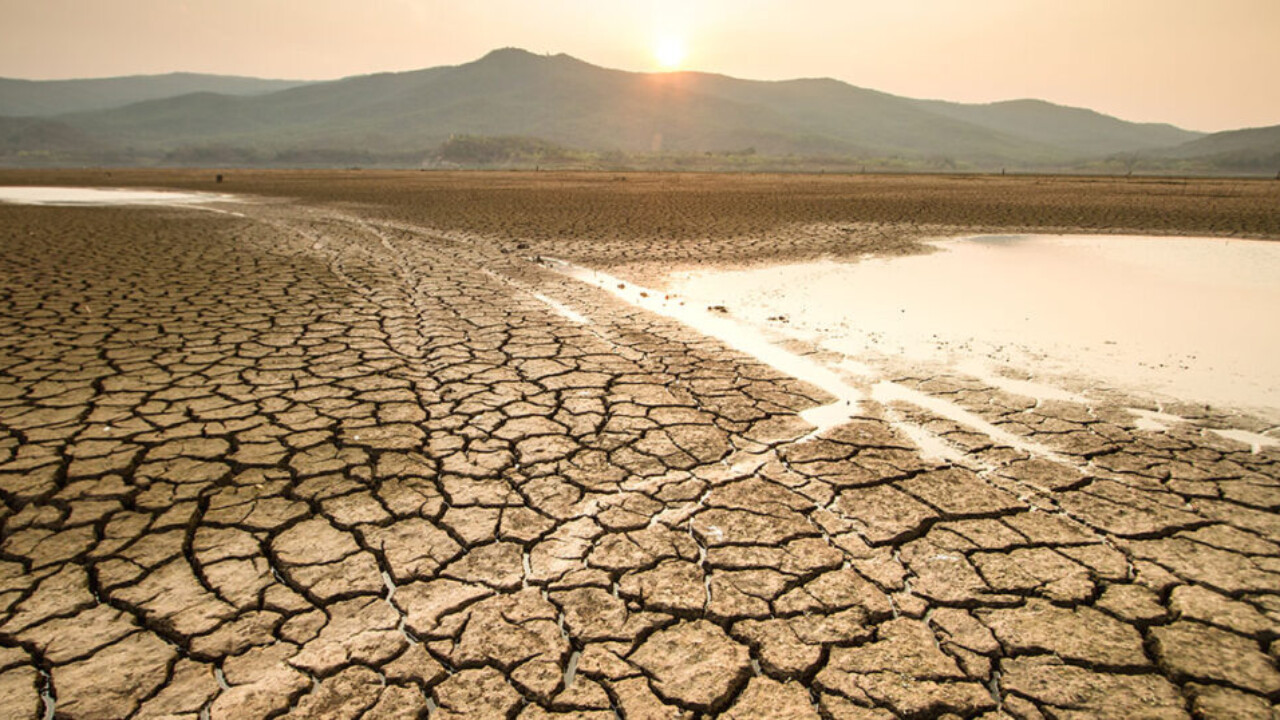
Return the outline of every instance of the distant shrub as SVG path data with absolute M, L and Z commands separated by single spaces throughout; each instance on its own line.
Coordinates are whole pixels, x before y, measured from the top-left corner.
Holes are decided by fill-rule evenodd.
M 186 165 L 224 166 L 241 165 L 256 165 L 270 158 L 254 148 L 215 144 L 195 146 L 183 146 L 167 151 L 163 156 L 163 162 L 167 164 Z
M 557 144 L 537 138 L 518 136 L 487 136 L 462 134 L 453 136 L 439 147 L 437 157 L 439 161 L 469 165 L 524 164 L 542 162 L 562 162 L 573 158 L 573 151 Z

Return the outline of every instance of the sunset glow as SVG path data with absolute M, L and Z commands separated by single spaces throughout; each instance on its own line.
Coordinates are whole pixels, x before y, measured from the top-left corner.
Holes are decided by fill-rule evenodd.
M 1203 132 L 1280 124 L 1280 93 L 1267 92 L 1280 65 L 1280 44 L 1273 41 L 1280 24 L 1280 1 L 1232 0 L 1217 5 L 1199 0 L 1078 0 L 1068 3 L 1005 0 L 873 2 L 753 0 L 650 0 L 634 3 L 603 3 L 586 0 L 487 0 L 483 3 L 452 3 L 439 0 L 321 0 L 312 3 L 256 0 L 139 0 L 9 0 L 0 25 L 0 78 L 60 79 L 188 72 L 319 81 L 466 63 L 504 46 L 570 56 L 601 67 L 642 72 L 693 70 L 766 81 L 824 77 L 901 96 L 981 104 L 1029 97 L 1089 109 L 1130 121 L 1168 123 Z
M 659 67 L 667 71 L 680 69 L 687 55 L 685 43 L 682 38 L 671 35 L 666 35 L 658 38 L 654 51 L 654 57 Z

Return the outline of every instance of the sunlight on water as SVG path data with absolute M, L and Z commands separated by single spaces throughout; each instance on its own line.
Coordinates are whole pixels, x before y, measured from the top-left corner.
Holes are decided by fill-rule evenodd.
M 1110 386 L 1280 415 L 1280 324 L 1270 320 L 1280 308 L 1280 243 L 1205 238 L 1101 236 L 999 236 L 939 241 L 933 254 L 847 263 L 825 262 L 778 266 L 742 271 L 684 273 L 672 277 L 668 289 L 698 306 L 723 305 L 734 318 L 755 326 L 817 341 L 823 346 L 855 358 L 900 358 L 944 364 L 971 372 L 983 364 L 1011 367 L 1038 377 L 1045 374 L 1094 379 Z M 1034 384 L 1023 384 L 1019 389 L 1036 396 Z
M 13 186 L 0 187 L 0 202 L 35 205 L 79 206 L 152 205 L 185 205 L 230 200 L 233 196 L 221 194 L 169 191 L 104 188 L 14 186 Z

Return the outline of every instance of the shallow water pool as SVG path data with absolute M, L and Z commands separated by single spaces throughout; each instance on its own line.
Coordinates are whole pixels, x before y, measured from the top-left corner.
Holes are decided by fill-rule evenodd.
M 1122 389 L 1149 391 L 1174 398 L 1230 406 L 1280 417 L 1280 254 L 1280 242 L 1176 237 L 1017 235 L 976 237 L 937 241 L 931 254 L 847 263 L 825 262 L 776 266 L 742 271 L 686 273 L 672 276 L 668 289 L 700 305 L 724 305 L 737 320 L 802 337 L 852 357 L 904 358 L 961 367 L 984 363 L 1009 366 L 1034 374 L 1092 378 Z
M 222 194 L 174 191 L 122 189 L 118 188 L 51 187 L 35 186 L 0 186 L 0 201 L 15 204 L 68 206 L 164 205 L 187 205 L 229 200 L 231 196 Z

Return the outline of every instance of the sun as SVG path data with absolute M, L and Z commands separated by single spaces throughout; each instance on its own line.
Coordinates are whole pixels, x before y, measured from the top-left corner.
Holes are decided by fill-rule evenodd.
M 662 69 L 670 71 L 677 70 L 682 66 L 687 54 L 686 45 L 682 38 L 672 35 L 663 35 L 657 39 L 654 49 L 654 57 L 657 63 Z

